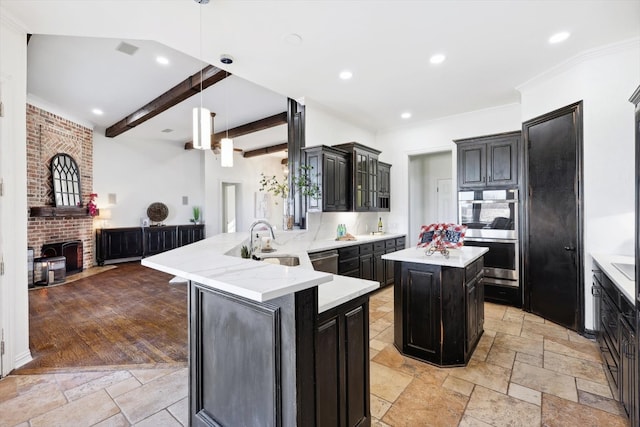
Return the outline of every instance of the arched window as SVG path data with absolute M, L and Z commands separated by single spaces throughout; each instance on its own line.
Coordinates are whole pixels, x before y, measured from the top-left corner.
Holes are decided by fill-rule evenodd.
M 55 207 L 68 206 L 81 206 L 82 202 L 81 195 L 81 189 L 79 169 L 74 159 L 67 154 L 62 153 L 54 156 L 51 162 L 51 173 L 55 198 Z

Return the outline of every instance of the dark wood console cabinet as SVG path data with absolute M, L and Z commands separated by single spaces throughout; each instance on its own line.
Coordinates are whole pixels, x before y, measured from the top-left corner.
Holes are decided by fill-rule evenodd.
M 472 138 L 455 140 L 457 147 L 458 171 L 458 186 L 460 190 L 472 190 L 476 189 L 513 187 L 518 185 L 518 148 L 521 135 L 520 131 L 505 133 Z
M 418 263 L 395 261 L 394 307 L 394 344 L 401 353 L 440 366 L 461 366 L 467 363 L 483 332 L 484 317 L 483 286 L 483 257 L 464 268 L 458 268 Z
M 144 227 L 136 227 L 101 229 L 96 230 L 96 257 L 98 265 L 136 260 L 144 257 L 153 255 L 204 239 L 204 225 L 200 224 L 187 225 Z

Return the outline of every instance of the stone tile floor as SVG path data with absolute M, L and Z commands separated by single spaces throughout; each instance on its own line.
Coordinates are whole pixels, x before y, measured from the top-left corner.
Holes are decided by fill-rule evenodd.
M 596 343 L 573 332 L 516 308 L 486 303 L 484 334 L 467 367 L 457 368 L 438 368 L 400 355 L 393 345 L 393 296 L 391 287 L 372 295 L 370 311 L 371 385 L 371 410 L 374 426 L 550 426 L 566 427 L 627 426 L 627 420 L 619 403 L 612 398 Z M 36 427 L 41 426 L 188 426 L 187 368 L 180 366 L 160 366 L 102 368 L 34 375 L 11 375 L 0 381 L 0 426 Z

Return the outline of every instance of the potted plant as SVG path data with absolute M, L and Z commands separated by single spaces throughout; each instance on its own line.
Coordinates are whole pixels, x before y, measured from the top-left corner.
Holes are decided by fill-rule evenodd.
M 291 176 L 291 189 L 289 186 L 289 181 L 285 175 L 280 182 L 275 175 L 268 177 L 261 173 L 260 185 L 261 185 L 260 191 L 266 191 L 282 199 L 283 205 L 283 229 L 293 229 L 294 217 L 292 210 L 293 202 L 288 195 L 293 194 L 299 191 L 302 196 L 318 199 L 321 195 L 319 185 L 311 180 L 310 175 L 313 168 L 312 166 L 303 165 L 298 168 L 298 173 Z M 277 199 L 274 203 L 278 204 Z
M 193 218 L 189 220 L 193 223 L 195 224 L 199 224 L 200 222 L 200 217 L 201 211 L 199 206 L 193 206 L 192 209 Z

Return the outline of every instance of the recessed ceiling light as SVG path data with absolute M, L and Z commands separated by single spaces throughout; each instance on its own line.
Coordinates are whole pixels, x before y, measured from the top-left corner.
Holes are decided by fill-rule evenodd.
M 554 44 L 562 42 L 568 39 L 571 33 L 567 32 L 560 32 L 551 36 L 548 40 L 549 44 Z
M 348 80 L 352 78 L 353 77 L 353 73 L 352 72 L 348 70 L 343 70 L 345 71 L 340 72 L 339 77 L 343 80 Z
M 95 108 L 91 110 L 93 114 L 98 115 L 103 115 L 104 113 L 101 109 Z
M 168 65 L 169 63 L 169 59 L 165 57 L 161 56 L 157 56 L 156 59 L 157 62 L 162 65 Z
M 404 112 L 401 114 L 401 118 L 403 119 L 407 119 L 411 118 L 412 114 L 409 112 Z
M 432 64 L 439 64 L 443 62 L 446 58 L 447 57 L 443 54 L 436 54 L 432 56 L 431 55 L 430 62 Z

